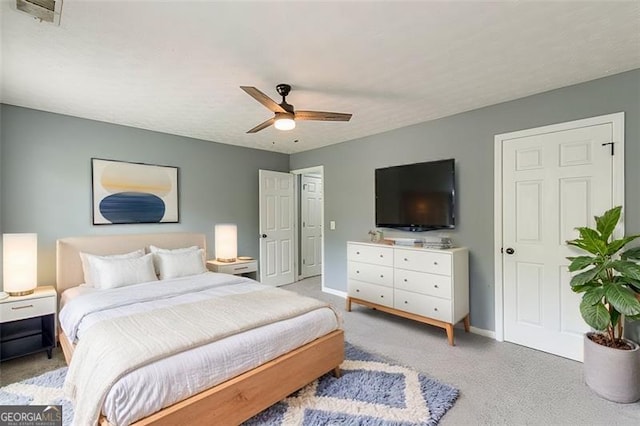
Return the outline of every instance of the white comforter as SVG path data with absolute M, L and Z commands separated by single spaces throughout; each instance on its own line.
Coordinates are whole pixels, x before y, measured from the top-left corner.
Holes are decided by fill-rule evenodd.
M 108 394 L 102 411 L 109 421 L 116 425 L 127 424 L 279 356 L 337 328 L 339 323 L 332 310 L 324 308 L 284 321 L 268 325 L 203 346 L 150 364 L 125 376 L 116 383 Z M 223 295 L 245 293 L 265 287 L 249 279 L 221 274 L 207 273 L 193 277 L 164 281 L 158 281 L 110 290 L 88 292 L 67 300 L 60 314 L 61 326 L 71 341 L 80 338 L 93 324 L 134 312 L 143 312 L 166 306 L 181 304 Z M 150 383 L 155 386 L 144 385 Z

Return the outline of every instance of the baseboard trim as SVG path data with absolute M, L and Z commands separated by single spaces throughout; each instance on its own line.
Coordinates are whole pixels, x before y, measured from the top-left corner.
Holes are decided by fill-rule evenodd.
M 495 340 L 496 339 L 496 335 L 495 331 L 487 330 L 471 326 L 470 328 L 470 332 L 486 337 L 488 337 Z
M 476 334 L 493 339 L 495 340 L 496 336 L 496 335 L 495 331 L 487 330 L 472 326 L 470 326 L 469 331 L 471 333 Z M 464 330 L 462 321 L 459 322 L 455 324 L 455 329 Z
M 343 291 L 338 290 L 323 286 L 322 289 L 323 292 L 337 296 L 341 297 L 345 299 L 346 299 L 347 295 L 347 293 Z

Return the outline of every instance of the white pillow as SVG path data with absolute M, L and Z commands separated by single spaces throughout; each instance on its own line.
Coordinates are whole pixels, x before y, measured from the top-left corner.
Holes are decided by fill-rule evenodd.
M 157 252 L 162 253 L 180 253 L 190 251 L 195 251 L 199 249 L 198 246 L 193 245 L 195 246 L 181 248 L 171 249 L 166 249 L 162 248 L 152 245 L 149 246 L 149 250 L 152 254 Z
M 156 260 L 159 266 L 158 272 L 161 280 L 193 275 L 200 274 L 207 272 L 204 262 L 204 249 L 198 249 L 196 250 L 190 250 L 174 253 L 168 253 L 158 252 L 154 254 Z
M 96 259 L 121 259 L 141 257 L 145 255 L 144 249 L 139 249 L 129 253 L 120 254 L 103 256 L 80 252 L 80 256 L 82 264 L 84 275 L 84 283 L 88 286 L 94 286 L 95 277 L 94 279 L 95 272 L 94 261 Z
M 160 253 L 169 254 L 175 254 L 193 251 L 197 251 L 199 248 L 198 246 L 184 247 L 185 248 L 167 249 L 161 248 L 153 245 L 149 245 L 149 252 L 155 255 L 153 261 L 156 272 L 160 273 L 160 266 L 158 258 L 156 254 Z
M 100 258 L 93 260 L 94 271 L 94 287 L 101 289 L 108 289 L 158 280 L 157 279 L 153 263 L 153 254 L 148 254 L 141 257 L 108 259 Z

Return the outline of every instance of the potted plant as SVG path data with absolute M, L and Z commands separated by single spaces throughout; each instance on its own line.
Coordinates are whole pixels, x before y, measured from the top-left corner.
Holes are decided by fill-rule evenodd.
M 566 243 L 586 251 L 588 255 L 567 258 L 571 261 L 568 271 L 579 273 L 572 277 L 570 285 L 575 293 L 583 293 L 580 309 L 581 314 L 586 323 L 597 331 L 584 334 L 584 374 L 587 385 L 599 395 L 609 400 L 622 403 L 634 402 L 640 399 L 640 350 L 637 343 L 623 337 L 624 325 L 624 316 L 629 320 L 640 320 L 640 303 L 635 293 L 640 290 L 640 247 L 625 249 L 627 244 L 640 237 L 636 235 L 615 239 L 612 234 L 619 221 L 622 209 L 619 205 L 596 218 L 596 229 L 585 227 L 576 228 L 581 236 Z

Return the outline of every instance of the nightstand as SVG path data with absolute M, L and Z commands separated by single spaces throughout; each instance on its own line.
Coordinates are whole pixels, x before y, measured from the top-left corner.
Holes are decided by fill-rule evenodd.
M 207 267 L 210 271 L 238 275 L 247 275 L 255 280 L 255 273 L 257 269 L 258 262 L 255 258 L 250 260 L 237 260 L 234 262 L 222 262 L 215 260 L 207 260 Z
M 9 297 L 0 301 L 0 362 L 17 357 L 39 352 L 46 351 L 49 359 L 52 355 L 52 350 L 56 344 L 57 293 L 53 286 L 44 286 L 35 288 L 34 293 L 24 296 Z

